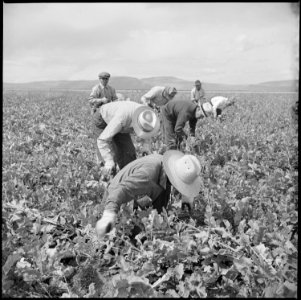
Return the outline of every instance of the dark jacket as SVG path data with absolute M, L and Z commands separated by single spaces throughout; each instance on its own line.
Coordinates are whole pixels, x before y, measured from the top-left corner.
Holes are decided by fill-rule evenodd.
M 118 213 L 121 204 L 126 203 L 132 200 L 136 200 L 146 195 L 152 199 L 152 206 L 160 212 L 168 203 L 170 193 L 171 185 L 163 168 L 163 156 L 158 154 L 151 154 L 135 160 L 128 164 L 122 169 L 118 173 L 111 182 L 108 188 L 108 196 L 106 201 L 105 210 L 113 211 L 113 212 Z
M 191 133 L 192 136 L 195 136 L 195 129 L 197 121 L 195 117 L 195 113 L 197 106 L 196 104 L 190 101 L 184 100 L 174 100 L 170 101 L 165 105 L 161 109 L 163 117 L 167 118 L 167 119 L 175 124 L 174 131 L 177 136 L 182 137 L 185 135 L 184 130 L 183 130 L 187 121 L 189 121 Z

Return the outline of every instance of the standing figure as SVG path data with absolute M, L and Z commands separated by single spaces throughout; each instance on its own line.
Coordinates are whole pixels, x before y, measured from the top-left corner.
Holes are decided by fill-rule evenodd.
M 96 85 L 92 88 L 92 91 L 88 99 L 91 109 L 91 114 L 93 115 L 96 111 L 97 108 L 106 103 L 118 100 L 115 89 L 109 85 L 108 84 L 110 76 L 110 74 L 106 72 L 102 72 L 98 75 L 100 83 Z
M 205 93 L 202 87 L 200 80 L 196 80 L 195 82 L 195 86 L 191 91 L 191 101 L 199 105 L 203 104 L 206 100 L 205 95 Z

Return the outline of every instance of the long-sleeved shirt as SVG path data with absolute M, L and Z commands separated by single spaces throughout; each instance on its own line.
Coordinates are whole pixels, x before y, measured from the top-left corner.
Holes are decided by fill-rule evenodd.
M 205 93 L 203 89 L 197 90 L 195 86 L 191 91 L 191 101 L 193 101 L 197 103 L 202 104 L 205 100 Z
M 111 182 L 108 188 L 108 195 L 105 206 L 105 210 L 111 211 L 117 213 L 119 210 L 121 204 L 146 196 L 150 197 L 152 201 L 158 204 L 168 201 L 170 189 L 170 185 L 163 167 L 163 155 L 157 154 L 152 154 L 137 159 L 128 164 L 122 169 L 118 173 Z
M 192 136 L 196 135 L 195 134 L 195 129 L 197 121 L 195 117 L 195 113 L 197 106 L 195 103 L 180 99 L 178 100 L 174 100 L 169 102 L 165 105 L 164 105 L 162 109 L 162 113 L 163 117 L 165 117 L 170 121 L 175 124 L 174 130 L 175 134 L 179 137 L 181 137 L 185 136 L 184 130 L 183 130 L 187 121 L 189 121 L 191 133 Z
M 170 99 L 163 93 L 165 89 L 165 87 L 161 86 L 156 86 L 154 87 L 141 97 L 141 100 L 145 105 L 154 104 L 158 106 L 162 106 L 166 104 Z
M 99 99 L 104 97 L 108 99 L 108 102 L 114 101 L 118 99 L 115 89 L 109 85 L 105 86 L 104 86 L 100 83 L 99 83 L 92 88 L 92 91 L 88 99 L 91 107 L 93 109 L 97 108 L 102 105 L 101 103 L 97 103 L 95 100 L 95 99 Z

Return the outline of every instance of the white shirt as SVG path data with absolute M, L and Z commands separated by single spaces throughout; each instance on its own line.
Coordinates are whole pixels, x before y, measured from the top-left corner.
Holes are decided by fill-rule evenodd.
M 165 95 L 163 95 L 163 91 L 165 90 L 165 87 L 161 86 L 156 86 L 150 89 L 152 90 L 149 91 L 141 97 L 141 101 L 146 105 L 148 105 L 150 102 L 158 106 L 162 106 L 166 104 L 170 99 L 165 97 Z
M 205 100 L 205 93 L 203 89 L 197 90 L 195 86 L 191 91 L 191 101 L 196 101 L 200 103 L 201 105 Z
M 133 101 L 115 101 L 102 105 L 99 109 L 100 113 L 102 117 L 107 124 L 106 128 L 103 131 L 99 137 L 99 139 L 104 140 L 110 141 L 118 132 L 127 133 L 133 132 L 132 123 L 132 118 L 135 110 L 139 107 L 143 105 Z
M 210 101 L 213 107 L 214 116 L 216 116 L 216 112 L 217 108 L 223 109 L 228 103 L 229 98 L 221 96 L 216 96 L 212 98 L 211 99 Z

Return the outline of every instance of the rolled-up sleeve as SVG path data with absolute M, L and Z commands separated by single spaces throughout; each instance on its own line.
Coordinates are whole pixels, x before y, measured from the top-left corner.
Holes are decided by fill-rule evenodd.
M 163 188 L 151 180 L 150 179 L 147 170 L 141 169 L 133 173 L 128 176 L 121 181 L 109 187 L 108 193 L 108 197 L 106 202 L 105 209 L 113 212 L 118 213 L 121 205 L 127 203 L 132 200 L 137 196 L 142 195 L 148 195 L 152 200 L 156 199 L 163 190 Z

